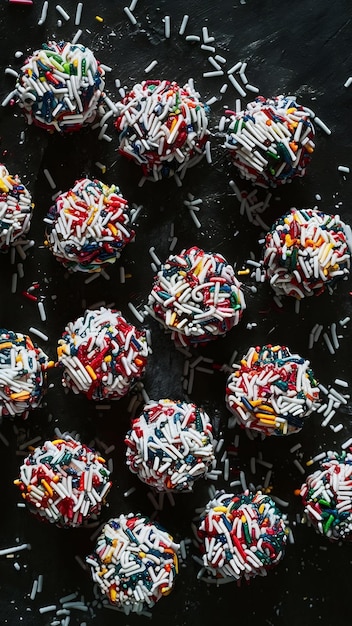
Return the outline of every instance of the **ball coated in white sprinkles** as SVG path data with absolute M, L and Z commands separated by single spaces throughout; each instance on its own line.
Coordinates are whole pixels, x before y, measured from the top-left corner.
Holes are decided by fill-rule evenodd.
M 155 181 L 171 177 L 177 174 L 181 180 L 185 174 L 188 167 L 192 167 L 202 159 L 205 153 L 205 147 L 209 134 L 207 118 L 209 107 L 201 102 L 199 94 L 195 90 L 191 80 L 181 88 L 175 81 L 147 80 L 137 84 L 116 105 L 119 113 L 114 125 L 119 133 L 119 150 L 122 155 L 132 160 L 141 167 L 144 176 Z
M 177 553 L 179 546 L 173 539 L 170 534 L 157 523 L 150 521 L 147 517 L 140 514 L 129 513 L 110 520 L 104 527 L 98 539 L 93 553 L 87 557 L 86 561 L 91 569 L 92 580 L 97 583 L 100 590 L 108 599 L 111 604 L 120 608 L 127 614 L 134 612 L 138 614 L 156 604 L 163 596 L 167 596 L 172 591 L 178 571 L 178 562 Z
M 352 456 L 351 452 L 342 451 L 339 453 L 335 451 L 328 451 L 319 462 L 319 469 L 309 475 L 301 487 L 300 494 L 304 507 L 304 511 L 317 533 L 325 536 L 331 541 L 352 541 Z
M 149 350 L 145 330 L 138 330 L 123 317 L 119 311 L 102 307 L 97 310 L 86 310 L 83 316 L 67 324 L 61 338 L 58 342 L 58 363 L 63 369 L 62 384 L 77 394 L 82 392 L 88 398 L 96 401 L 121 398 L 128 393 L 132 384 L 143 376 L 146 367 Z
M 287 182 L 291 182 L 293 178 L 304 176 L 306 168 L 309 163 L 315 147 L 314 140 L 315 131 L 311 119 L 311 111 L 298 104 L 292 96 L 280 95 L 269 99 L 259 96 L 252 102 L 248 103 L 246 109 L 239 112 L 226 109 L 225 114 L 228 118 L 224 145 L 241 176 L 262 187 L 274 187 Z
M 19 478 L 14 481 L 19 488 L 29 511 L 39 519 L 66 528 L 77 528 L 94 514 L 99 515 L 111 485 L 109 478 L 110 473 L 105 464 L 105 460 L 95 451 L 69 436 L 63 438 L 46 442 L 32 451 L 20 467 Z
M 265 273 L 265 277 L 277 296 L 289 296 L 299 299 L 323 293 L 325 289 L 331 290 L 339 280 L 349 275 L 351 260 L 351 251 L 344 224 L 338 215 L 327 214 L 315 209 L 293 209 L 275 221 L 265 238 L 263 253 L 263 261 Z
M 252 493 L 247 490 L 243 493 L 238 495 L 229 494 L 219 490 L 207 505 L 201 517 L 197 532 L 206 573 L 210 578 L 224 582 L 239 582 L 243 579 L 248 580 L 256 576 L 266 576 L 271 569 L 278 565 L 284 556 L 288 533 L 285 516 L 280 511 L 271 497 L 259 491 Z
M 140 415 L 132 421 L 132 428 L 128 432 L 125 439 L 126 446 L 126 461 L 130 470 L 138 475 L 141 480 L 158 491 L 191 491 L 195 480 L 206 475 L 208 469 L 214 459 L 212 427 L 209 417 L 204 410 L 191 403 L 166 399 L 161 399 L 157 401 L 150 401 L 144 406 Z
M 47 239 L 45 243 L 56 258 L 62 265 L 71 271 L 92 272 L 100 272 L 106 266 L 115 262 L 119 257 L 124 247 L 134 239 L 134 232 L 130 227 L 130 215 L 127 201 L 123 197 L 118 187 L 113 184 L 109 186 L 98 180 L 85 178 L 76 182 L 72 189 L 58 196 L 45 219 Z
M 11 175 L 4 164 L 0 164 L 0 252 L 7 252 L 11 246 L 15 245 L 21 238 L 27 234 L 29 230 L 34 206 L 31 195 L 27 189 L 22 183 L 18 175 Z
M 146 308 L 147 312 L 158 321 L 167 330 L 171 330 L 171 336 L 177 346 L 184 346 L 202 344 L 224 335 L 238 323 L 246 306 L 241 286 L 235 275 L 233 268 L 220 253 L 208 253 L 196 246 L 186 249 L 175 255 L 170 255 L 156 275 Z
M 251 347 L 241 361 L 234 372 L 230 374 L 227 382 L 225 398 L 227 407 L 235 417 L 237 422 L 241 427 L 257 431 L 267 436 L 274 435 L 289 435 L 300 431 L 304 425 L 305 419 L 320 406 L 320 399 L 318 383 L 310 367 L 310 362 L 297 354 L 292 354 L 287 347 L 278 345 L 274 346 L 270 345 Z
M 16 92 L 18 103 L 26 118 L 28 124 L 34 124 L 50 132 L 56 132 L 65 133 L 79 130 L 84 126 L 93 123 L 97 115 L 98 109 L 103 100 L 104 80 L 105 72 L 90 49 L 78 43 L 50 41 L 42 45 L 41 49 L 34 51 L 26 60 L 20 71 L 16 84 Z
M 46 370 L 51 365 L 46 354 L 34 343 L 28 335 L 0 328 L 0 416 L 11 416 L 20 415 L 25 419 L 28 415 L 29 411 L 38 407 L 46 390 Z

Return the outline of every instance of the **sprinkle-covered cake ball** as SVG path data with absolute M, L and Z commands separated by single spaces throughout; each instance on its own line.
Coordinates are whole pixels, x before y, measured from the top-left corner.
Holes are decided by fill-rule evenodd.
M 19 479 L 15 480 L 15 484 L 19 487 L 28 509 L 40 520 L 49 522 L 61 527 L 70 528 L 77 527 L 94 515 L 99 514 L 111 486 L 109 478 L 109 472 L 105 464 L 105 460 L 95 451 L 69 436 L 65 438 L 46 442 L 32 451 L 21 466 Z
M 34 205 L 30 193 L 22 183 L 18 175 L 10 175 L 5 165 L 0 164 L 0 252 L 7 252 L 11 246 L 16 245 L 29 230 Z
M 207 505 L 205 510 L 201 516 L 197 533 L 199 538 L 205 571 L 203 575 L 224 582 L 242 581 L 241 579 L 249 580 L 257 575 L 264 576 L 283 559 L 288 533 L 285 518 L 271 497 L 263 494 L 259 491 L 254 494 L 247 490 L 242 494 L 234 495 L 219 491 Z
M 80 130 L 83 126 L 93 123 L 96 117 L 98 108 L 103 96 L 104 82 L 104 71 L 90 49 L 77 43 L 49 41 L 27 58 L 19 73 L 16 85 L 18 102 L 29 124 L 34 124 L 51 132 L 57 131 L 63 133 Z
M 320 406 L 318 383 L 310 367 L 310 362 L 297 354 L 292 354 L 287 347 L 278 345 L 265 345 L 250 348 L 232 374 L 228 378 L 225 398 L 228 409 L 232 412 L 240 426 L 260 432 L 267 436 L 272 435 L 287 435 L 301 431 L 305 418 Z
M 119 188 L 115 185 L 109 186 L 98 180 L 91 180 L 86 178 L 77 181 L 72 189 L 58 196 L 45 219 L 46 227 L 46 244 L 59 262 L 70 271 L 99 272 L 106 266 L 115 262 L 119 258 L 124 246 L 133 240 L 135 233 L 129 226 L 130 217 L 128 204 L 121 194 Z
M 320 459 L 318 470 L 308 476 L 300 491 L 305 514 L 317 532 L 332 541 L 352 541 L 352 453 L 344 451 L 340 453 L 329 451 Z
M 233 268 L 220 253 L 207 253 L 198 247 L 194 246 L 175 255 L 171 255 L 161 267 L 154 279 L 153 287 L 148 299 L 146 310 L 166 329 L 171 331 L 173 339 L 177 345 L 182 346 L 202 344 L 225 334 L 240 321 L 245 305 L 244 296 L 241 289 L 241 285 L 235 276 Z
M 147 362 L 149 351 L 145 331 L 139 331 L 123 317 L 119 311 L 102 307 L 98 310 L 86 310 L 83 316 L 67 324 L 61 338 L 58 342 L 58 363 L 63 369 L 62 383 L 64 387 L 70 388 L 75 393 L 83 393 L 90 399 L 97 401 L 104 400 L 119 399 L 127 393 L 134 382 L 143 376 Z
M 0 328 L 0 416 L 10 416 L 21 415 L 25 420 L 29 411 L 38 407 L 46 390 L 46 370 L 51 365 L 46 354 L 34 343 L 28 335 Z
M 319 295 L 327 288 L 331 291 L 338 280 L 348 276 L 350 270 L 351 250 L 352 240 L 350 227 L 344 224 L 338 215 L 330 215 L 314 209 L 299 209 L 292 208 L 289 212 L 274 222 L 272 227 L 265 237 L 264 252 L 264 263 L 265 275 L 276 295 L 280 297 L 286 295 L 299 299 L 314 295 Z
M 193 166 L 203 158 L 206 144 L 209 135 L 207 114 L 209 108 L 201 102 L 199 94 L 195 91 L 192 79 L 181 88 L 175 81 L 161 80 L 147 80 L 137 85 L 117 104 L 118 114 L 115 125 L 119 135 L 119 150 L 123 156 L 131 159 L 142 168 L 143 176 L 155 181 L 177 175 L 182 179 L 188 168 Z
M 166 399 L 162 399 L 158 401 L 150 401 L 144 407 L 140 416 L 132 421 L 132 428 L 127 434 L 125 440 L 126 446 L 127 464 L 132 472 L 137 474 L 142 481 L 159 491 L 191 491 L 195 480 L 205 475 L 214 458 L 212 427 L 208 415 L 194 404 Z
M 287 182 L 291 182 L 293 178 L 304 176 L 306 168 L 309 163 L 315 147 L 314 140 L 315 131 L 311 119 L 311 111 L 298 104 L 292 96 L 285 97 L 280 95 L 269 100 L 259 95 L 253 102 L 248 104 L 246 109 L 237 113 L 229 110 L 225 111 L 227 117 L 225 147 L 241 176 L 259 186 L 266 187 L 273 187 Z
M 86 562 L 90 565 L 92 578 L 112 605 L 120 608 L 127 614 L 134 612 L 139 614 L 155 605 L 163 596 L 167 596 L 172 591 L 178 569 L 177 553 L 179 545 L 174 542 L 172 537 L 157 523 L 140 514 L 129 513 L 110 520 L 104 527 L 97 541 L 94 552 L 86 558 Z

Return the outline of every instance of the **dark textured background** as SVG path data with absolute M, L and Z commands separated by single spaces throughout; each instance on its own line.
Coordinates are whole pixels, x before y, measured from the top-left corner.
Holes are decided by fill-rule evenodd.
M 330 137 L 317 128 L 317 148 L 306 177 L 275 191 L 270 206 L 262 216 L 267 224 L 292 206 L 312 208 L 319 193 L 321 210 L 337 212 L 351 224 L 351 175 L 338 173 L 338 164 L 351 166 L 351 91 L 342 86 L 352 71 L 352 7 L 348 0 L 333 2 L 309 0 L 290 3 L 277 0 L 215 3 L 209 0 L 138 2 L 135 12 L 139 24 L 133 28 L 123 12 L 123 3 L 84 1 L 80 42 L 92 48 L 98 59 L 114 69 L 106 78 L 106 92 L 116 100 L 115 77 L 128 87 L 145 78 L 144 69 L 155 57 L 159 64 L 148 77 L 174 79 L 184 84 L 191 75 L 205 100 L 216 94 L 221 99 L 212 107 L 211 118 L 213 164 L 202 163 L 187 174 L 181 189 L 171 180 L 138 188 L 139 170 L 116 154 L 115 134 L 113 142 L 98 141 L 98 131 L 86 130 L 69 138 L 49 136 L 38 128 L 27 128 L 17 108 L 7 107 L 0 110 L 0 158 L 12 173 L 18 172 L 33 194 L 36 206 L 30 235 L 37 243 L 25 262 L 25 277 L 19 280 L 17 294 L 11 294 L 12 267 L 6 255 L 0 257 L 0 326 L 23 332 L 35 325 L 49 336 L 49 343 L 38 342 L 54 360 L 56 341 L 67 322 L 82 314 L 84 306 L 98 302 L 113 303 L 134 323 L 127 302 L 142 305 L 148 295 L 153 274 L 148 250 L 153 244 L 161 260 L 168 256 L 170 224 L 174 223 L 178 251 L 193 244 L 221 253 L 239 269 L 252 251 L 259 259 L 261 230 L 239 214 L 239 206 L 227 182 L 235 175 L 224 155 L 215 129 L 224 105 L 232 106 L 237 95 L 231 84 L 223 97 L 218 93 L 224 78 L 204 79 L 201 74 L 212 69 L 207 60 L 208 53 L 177 35 L 183 13 L 191 15 L 186 34 L 200 34 L 203 25 L 215 36 L 217 52 L 227 58 L 228 68 L 239 60 L 248 62 L 247 77 L 264 95 L 297 94 L 300 102 L 310 107 L 333 130 Z M 352 435 L 350 402 L 339 410 L 332 423 L 345 425 L 339 433 L 321 427 L 322 415 L 312 415 L 301 434 L 286 438 L 251 442 L 241 433 L 239 456 L 233 462 L 232 481 L 240 468 L 255 485 L 262 483 L 267 469 L 258 467 L 256 475 L 250 474 L 249 459 L 262 451 L 263 458 L 274 463 L 272 479 L 273 494 L 290 502 L 286 510 L 295 538 L 280 566 L 265 579 L 255 579 L 248 585 L 210 588 L 196 580 L 198 568 L 189 554 L 172 594 L 153 608 L 153 623 L 194 626 L 216 621 L 265 626 L 330 625 L 337 620 L 350 624 L 349 600 L 352 548 L 330 544 L 311 529 L 294 522 L 302 507 L 293 492 L 303 480 L 293 462 L 296 457 L 303 463 L 317 451 L 337 448 Z M 115 444 L 113 487 L 102 519 L 128 511 L 153 512 L 146 489 L 125 467 L 123 436 L 129 426 L 128 399 L 113 403 L 111 411 L 99 411 L 94 404 L 63 391 L 58 372 L 51 371 L 48 378 L 53 385 L 40 408 L 24 422 L 4 422 L 0 430 L 9 441 L 9 448 L 0 442 L 0 489 L 1 497 L 0 548 L 30 541 L 33 550 L 18 555 L 21 571 L 14 570 L 13 559 L 0 558 L 0 623 L 42 626 L 51 623 L 50 614 L 39 615 L 38 608 L 76 590 L 90 603 L 94 597 L 89 578 L 73 557 L 87 555 L 92 548 L 89 529 L 65 531 L 39 523 L 16 505 L 19 495 L 12 483 L 22 458 L 15 453 L 20 442 L 39 434 L 43 438 L 54 438 L 54 427 L 79 432 L 83 441 L 102 440 L 108 446 Z M 44 247 L 44 217 L 51 203 L 51 190 L 42 172 L 46 166 L 60 190 L 66 190 L 83 174 L 118 184 L 129 203 L 144 204 L 136 228 L 136 242 L 124 252 L 120 262 L 131 276 L 123 286 L 119 280 L 119 262 L 108 270 L 110 281 L 101 278 L 86 286 L 83 275 L 68 276 Z M 242 323 L 224 338 L 194 353 L 214 358 L 216 363 L 227 363 L 235 347 L 241 356 L 249 346 L 268 342 L 285 344 L 308 358 L 318 378 L 327 387 L 337 376 L 351 382 L 351 326 L 342 331 L 341 348 L 331 357 L 322 340 L 308 352 L 308 333 L 316 321 L 328 327 L 351 313 L 351 280 L 341 283 L 336 293 L 303 302 L 298 316 L 291 300 L 279 311 L 267 286 L 261 286 L 256 294 L 247 293 L 247 309 Z M 70 40 L 75 33 L 74 18 L 76 3 L 71 0 L 62 4 L 72 18 L 59 29 L 54 2 L 50 2 L 46 24 L 38 26 L 42 3 L 35 1 L 32 7 L 0 3 L 0 100 L 13 88 L 13 78 L 3 74 L 5 67 L 20 67 L 14 51 L 29 52 L 50 38 Z M 151 322 L 153 350 L 144 382 L 149 397 L 187 398 L 182 387 L 183 358 L 155 323 Z M 226 375 L 217 371 L 212 376 L 197 371 L 190 400 L 204 406 L 229 446 L 237 431 L 226 431 L 228 414 L 224 402 Z M 175 509 L 167 503 L 157 519 L 178 539 L 192 536 L 190 524 L 195 508 L 207 503 L 209 483 L 196 483 L 193 496 L 177 496 Z M 84 620 L 97 626 L 147 624 L 147 619 L 97 608 L 95 618 L 72 612 L 71 625 Z M 36 306 L 20 293 L 38 279 L 49 321 L 41 323 Z M 202 227 L 197 230 L 183 202 L 189 192 L 204 200 L 199 214 Z M 37 574 L 44 574 L 44 590 L 32 603 L 28 596 Z M 172 38 L 164 40 L 163 16 L 171 15 Z M 297 442 L 302 442 L 303 458 L 288 451 Z M 94 164 L 97 160 L 108 166 L 104 176 Z M 122 493 L 134 485 L 138 489 L 126 500 Z M 249 322 L 257 322 L 256 329 L 246 330 Z M 20 133 L 25 130 L 25 142 L 20 145 Z M 95 20 L 97 13 L 105 20 L 101 23 Z

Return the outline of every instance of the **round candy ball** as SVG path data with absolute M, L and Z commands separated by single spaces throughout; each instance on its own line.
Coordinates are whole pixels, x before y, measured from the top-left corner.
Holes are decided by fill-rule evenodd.
M 76 181 L 72 189 L 59 195 L 50 209 L 45 221 L 46 225 L 46 244 L 58 261 L 70 271 L 92 272 L 98 272 L 108 265 L 114 263 L 119 257 L 125 245 L 132 241 L 135 233 L 129 226 L 130 217 L 128 204 L 121 194 L 119 188 L 115 185 L 109 186 L 98 180 L 91 180 L 87 178 Z
M 195 90 L 192 80 L 181 88 L 175 81 L 161 80 L 146 80 L 135 85 L 117 105 L 118 115 L 114 125 L 119 133 L 119 150 L 122 155 L 132 160 L 141 167 L 144 176 L 155 181 L 177 175 L 182 179 L 188 167 L 192 167 L 203 158 L 208 137 L 208 107 L 201 102 L 199 94 Z
M 248 104 L 246 109 L 237 113 L 229 110 L 225 112 L 227 116 L 225 146 L 233 163 L 242 177 L 249 180 L 256 185 L 264 187 L 273 187 L 287 182 L 291 182 L 293 178 L 304 176 L 306 168 L 310 161 L 315 147 L 314 140 L 315 131 L 311 119 L 311 111 L 298 104 L 292 96 L 280 95 L 271 99 L 260 96 Z
M 20 477 L 14 482 L 19 488 L 29 511 L 42 521 L 53 523 L 60 527 L 69 528 L 79 527 L 82 523 L 93 515 L 99 515 L 111 485 L 109 478 L 109 471 L 105 465 L 105 461 L 96 451 L 68 436 L 64 438 L 47 442 L 33 450 L 25 460 L 20 469 Z
M 203 556 L 205 571 L 203 580 L 207 581 L 206 574 L 210 578 L 225 582 L 248 580 L 258 575 L 264 576 L 281 561 L 284 555 L 288 532 L 285 517 L 277 507 L 272 498 L 260 492 L 251 493 L 247 490 L 243 494 L 235 495 L 219 491 L 207 505 L 205 510 L 201 516 L 197 532 L 200 542 L 200 549 Z
M 152 290 L 148 298 L 147 310 L 165 329 L 169 330 L 176 345 L 181 346 L 203 344 L 224 335 L 240 321 L 245 305 L 244 297 L 240 284 L 235 275 L 233 268 L 220 253 L 208 253 L 198 247 L 194 246 L 175 255 L 171 254 L 161 267 L 154 279 Z
M 133 383 L 143 376 L 146 367 L 149 350 L 145 331 L 139 331 L 123 317 L 119 311 L 100 306 L 100 310 L 86 310 L 83 316 L 67 324 L 61 338 L 58 342 L 58 363 L 63 369 L 62 384 L 77 394 L 82 392 L 89 399 L 96 401 L 118 399 L 126 395 Z
M 319 462 L 319 469 L 308 476 L 300 491 L 305 514 L 317 532 L 332 541 L 352 541 L 352 453 L 344 451 L 340 453 L 330 450 Z
M 24 419 L 28 417 L 29 411 L 38 407 L 46 390 L 46 370 L 51 365 L 46 354 L 34 343 L 28 335 L 0 328 L 0 416 L 12 416 L 21 415 Z
M 310 362 L 297 354 L 292 354 L 287 347 L 278 345 L 265 345 L 250 348 L 234 372 L 228 377 L 225 398 L 227 407 L 235 417 L 238 424 L 242 427 L 258 431 L 267 436 L 272 435 L 287 435 L 298 432 L 302 429 L 306 417 L 320 406 L 318 383 L 310 367 Z
M 29 230 L 34 206 L 31 195 L 21 181 L 18 175 L 11 175 L 4 164 L 0 164 L 0 252 L 7 252 L 11 246 L 19 244 L 21 240 Z
M 27 58 L 19 73 L 16 85 L 18 103 L 26 118 L 28 124 L 34 124 L 50 132 L 56 131 L 64 133 L 80 130 L 83 126 L 94 123 L 99 106 L 103 99 L 104 81 L 104 71 L 90 49 L 77 43 L 49 41 Z
M 314 295 L 320 295 L 326 288 L 331 293 L 339 279 L 348 277 L 350 270 L 352 240 L 350 227 L 343 223 L 338 215 L 330 215 L 314 209 L 300 209 L 292 208 L 288 213 L 275 221 L 265 238 L 263 257 L 265 276 L 277 296 L 287 295 L 299 299 Z
M 150 401 L 144 407 L 141 415 L 132 421 L 132 427 L 125 437 L 127 464 L 132 472 L 137 474 L 140 480 L 159 491 L 191 491 L 195 480 L 205 475 L 214 458 L 212 428 L 209 417 L 203 410 L 192 403 L 162 399 L 158 401 Z
M 112 605 L 119 607 L 127 614 L 131 612 L 139 613 L 154 606 L 163 596 L 167 596 L 172 590 L 178 570 L 177 552 L 180 546 L 174 542 L 172 537 L 159 524 L 152 522 L 146 517 L 140 514 L 129 513 L 110 520 L 104 527 L 97 541 L 94 552 L 86 558 L 86 562 L 90 565 L 92 578 Z

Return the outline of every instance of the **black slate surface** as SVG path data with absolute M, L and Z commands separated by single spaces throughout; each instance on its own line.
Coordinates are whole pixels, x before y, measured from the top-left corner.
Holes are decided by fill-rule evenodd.
M 215 38 L 216 52 L 227 58 L 227 69 L 239 60 L 248 61 L 247 76 L 263 95 L 296 94 L 302 104 L 311 107 L 333 132 L 330 136 L 317 128 L 317 147 L 306 177 L 274 191 L 270 205 L 262 217 L 267 224 L 293 206 L 312 207 L 317 203 L 325 212 L 338 212 L 347 223 L 351 223 L 351 175 L 338 173 L 337 165 L 351 166 L 351 91 L 343 86 L 352 71 L 352 7 L 349 1 L 284 3 L 278 0 L 212 3 L 208 0 L 147 2 L 139 0 L 135 12 L 139 24 L 132 26 L 123 11 L 123 3 L 84 1 L 80 42 L 92 48 L 100 60 L 113 68 L 106 78 L 106 92 L 117 100 L 115 77 L 128 87 L 145 78 L 144 68 L 155 58 L 159 63 L 149 77 L 174 79 L 183 84 L 192 75 L 204 101 L 215 95 L 220 99 L 212 106 L 211 119 L 213 164 L 202 163 L 187 174 L 181 189 L 171 180 L 138 188 L 139 170 L 117 154 L 115 132 L 109 127 L 113 142 L 98 141 L 98 131 L 85 130 L 71 137 L 50 136 L 36 127 L 27 128 L 17 107 L 0 107 L 0 158 L 12 173 L 18 172 L 33 194 L 36 206 L 30 236 L 37 242 L 24 263 L 25 277 L 19 280 L 16 294 L 11 294 L 12 267 L 8 256 L 0 256 L 0 326 L 24 332 L 34 325 L 49 336 L 48 343 L 37 341 L 54 360 L 56 342 L 66 323 L 81 314 L 85 307 L 101 301 L 112 303 L 138 326 L 128 308 L 129 301 L 140 307 L 147 298 L 153 276 L 148 249 L 152 245 L 162 260 L 168 255 L 172 222 L 178 239 L 176 251 L 193 244 L 220 252 L 240 269 L 251 252 L 259 259 L 261 230 L 239 214 L 239 206 L 228 183 L 236 175 L 225 156 L 215 129 L 225 104 L 231 106 L 237 96 L 231 84 L 223 97 L 219 92 L 224 78 L 204 79 L 202 73 L 210 70 L 206 52 L 177 34 L 184 12 L 190 15 L 186 34 L 200 34 L 204 25 Z M 340 408 L 332 423 L 344 425 L 339 434 L 321 426 L 321 415 L 312 415 L 301 433 L 285 439 L 250 440 L 241 432 L 238 457 L 233 460 L 232 481 L 241 468 L 254 486 L 264 482 L 266 468 L 257 466 L 256 475 L 251 474 L 250 458 L 262 453 L 264 459 L 273 463 L 272 493 L 288 502 L 287 513 L 295 538 L 280 566 L 265 579 L 254 579 L 250 584 L 209 587 L 197 580 L 198 567 L 190 549 L 172 594 L 153 608 L 153 624 L 206 625 L 216 621 L 268 626 L 329 625 L 338 620 L 348 624 L 350 619 L 349 600 L 352 547 L 333 545 L 296 520 L 302 509 L 294 493 L 304 479 L 292 462 L 296 457 L 303 465 L 316 451 L 337 449 L 351 437 L 351 402 Z M 92 550 L 91 530 L 64 530 L 39 523 L 17 505 L 19 495 L 13 485 L 22 457 L 15 453 L 21 443 L 36 436 L 54 438 L 54 428 L 78 432 L 84 442 L 103 441 L 108 446 L 115 444 L 113 486 L 102 520 L 128 511 L 154 512 L 145 487 L 125 468 L 123 436 L 129 426 L 128 398 L 113 404 L 111 411 L 101 411 L 91 402 L 63 392 L 58 371 L 51 371 L 48 378 L 52 385 L 42 406 L 25 421 L 5 422 L 0 427 L 10 446 L 0 443 L 2 513 L 0 524 L 0 548 L 28 541 L 33 548 L 13 558 L 0 557 L 0 622 L 6 624 L 49 625 L 55 613 L 39 614 L 40 606 L 58 604 L 61 597 L 77 590 L 90 606 L 95 596 L 88 576 L 73 557 L 83 558 Z M 66 190 L 84 174 L 117 183 L 130 203 L 144 204 L 136 226 L 136 242 L 125 250 L 120 262 L 108 269 L 110 281 L 101 278 L 86 286 L 83 275 L 67 275 L 44 247 L 44 219 L 53 194 L 43 174 L 43 167 L 50 171 L 59 189 Z M 241 357 L 250 345 L 269 342 L 285 344 L 308 358 L 318 378 L 327 387 L 338 377 L 351 383 L 351 326 L 341 329 L 340 349 L 332 357 L 322 340 L 308 351 L 308 334 L 316 321 L 325 328 L 351 314 L 351 280 L 341 283 L 333 297 L 326 294 L 302 303 L 298 316 L 291 301 L 278 310 L 266 285 L 259 286 L 257 294 L 247 293 L 247 309 L 242 323 L 224 338 L 193 352 L 226 364 L 235 348 Z M 74 16 L 77 3 L 69 1 L 62 5 L 72 17 L 59 28 L 55 4 L 50 1 L 46 24 L 37 26 L 42 4 L 35 1 L 31 7 L 2 1 L 0 8 L 0 100 L 13 88 L 13 77 L 3 75 L 5 67 L 19 68 L 21 61 L 13 56 L 18 49 L 26 54 L 48 39 L 71 39 L 75 33 Z M 152 329 L 153 349 L 144 382 L 149 397 L 187 398 L 182 379 L 184 359 L 154 322 L 145 322 Z M 190 399 L 205 408 L 213 420 L 218 436 L 225 437 L 225 448 L 232 443 L 238 430 L 227 430 L 228 413 L 224 401 L 226 374 L 216 371 L 211 376 L 197 371 Z M 177 496 L 175 508 L 167 502 L 157 518 L 178 539 L 192 536 L 191 523 L 195 508 L 207 503 L 209 482 L 195 485 L 194 495 Z M 146 617 L 127 616 L 97 607 L 93 613 L 71 614 L 70 624 L 131 625 L 149 623 Z M 35 304 L 22 297 L 22 291 L 38 279 L 49 319 L 42 324 Z M 204 200 L 199 216 L 202 226 L 197 230 L 183 202 L 189 192 Z M 29 598 L 34 578 L 43 573 L 44 589 L 32 602 Z M 165 41 L 163 16 L 171 15 L 171 39 Z M 119 278 L 120 263 L 131 276 L 121 285 Z M 127 500 L 122 494 L 133 485 L 137 489 Z M 102 175 L 95 162 L 106 163 L 107 171 Z M 288 452 L 299 441 L 303 448 L 297 453 Z M 254 321 L 258 325 L 250 331 L 245 326 Z M 227 487 L 221 477 L 214 486 Z M 250 187 L 235 178 L 242 190 Z M 20 572 L 14 568 L 14 560 L 20 564 Z M 245 277 L 248 286 L 255 282 Z

